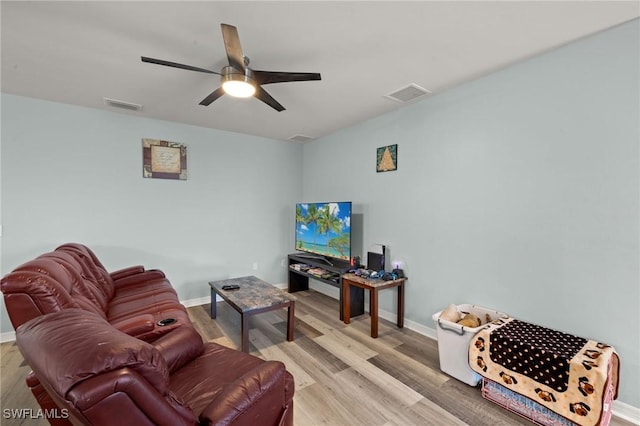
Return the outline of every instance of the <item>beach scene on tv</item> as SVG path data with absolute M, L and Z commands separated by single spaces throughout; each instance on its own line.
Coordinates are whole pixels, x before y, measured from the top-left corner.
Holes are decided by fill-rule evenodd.
M 296 249 L 321 255 L 346 260 L 350 260 L 351 202 L 337 202 L 335 203 L 302 203 L 296 205 Z

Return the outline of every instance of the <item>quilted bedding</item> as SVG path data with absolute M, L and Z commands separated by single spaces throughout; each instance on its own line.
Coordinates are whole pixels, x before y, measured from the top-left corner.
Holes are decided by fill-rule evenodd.
M 471 340 L 469 348 L 469 364 L 472 369 L 482 376 L 499 383 L 511 390 L 529 398 L 577 424 L 588 426 L 599 424 L 603 412 L 608 411 L 606 396 L 608 387 L 613 388 L 614 400 L 617 396 L 619 367 L 619 359 L 613 347 L 601 343 L 514 319 L 509 318 L 495 321 L 482 330 Z

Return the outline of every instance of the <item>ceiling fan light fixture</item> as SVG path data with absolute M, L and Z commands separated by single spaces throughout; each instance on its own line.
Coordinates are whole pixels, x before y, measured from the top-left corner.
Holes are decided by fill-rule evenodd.
M 230 80 L 223 83 L 223 88 L 226 94 L 235 97 L 244 98 L 254 96 L 256 88 L 250 82 Z
M 238 73 L 233 67 L 225 67 L 221 77 L 222 83 L 222 87 L 226 94 L 231 95 L 229 96 L 244 98 L 254 96 L 256 89 L 255 81 L 251 78 L 250 72 L 247 68 L 247 74 Z

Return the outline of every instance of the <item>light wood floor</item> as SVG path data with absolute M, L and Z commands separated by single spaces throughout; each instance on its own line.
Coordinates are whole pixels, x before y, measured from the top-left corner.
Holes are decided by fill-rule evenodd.
M 407 329 L 399 329 L 392 323 L 381 319 L 378 339 L 370 338 L 370 321 L 367 315 L 355 318 L 349 326 L 338 320 L 338 301 L 311 290 L 297 293 L 295 341 L 286 342 L 286 310 L 274 311 L 252 317 L 250 335 L 251 353 L 262 358 L 282 360 L 295 378 L 295 425 L 468 425 L 473 426 L 528 425 L 532 423 L 483 399 L 479 389 L 471 387 L 444 374 L 439 370 L 437 342 Z M 24 378 L 29 370 L 14 343 L 1 344 L 1 408 L 39 408 L 24 384 Z M 223 302 L 218 304 L 218 319 L 209 319 L 209 305 L 189 308 L 189 315 L 204 339 L 235 348 L 240 346 L 240 315 Z M 45 425 L 46 421 L 32 420 L 19 421 L 0 417 L 1 425 Z M 615 418 L 611 421 L 611 426 L 631 426 L 631 424 Z

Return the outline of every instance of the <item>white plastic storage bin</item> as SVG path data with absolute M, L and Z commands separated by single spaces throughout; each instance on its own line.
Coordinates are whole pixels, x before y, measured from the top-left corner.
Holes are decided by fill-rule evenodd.
M 486 319 L 487 315 L 491 318 L 489 322 L 501 318 L 506 318 L 507 314 L 474 305 L 465 304 L 457 305 L 458 312 L 475 314 L 482 321 L 482 325 L 474 328 L 459 325 L 459 324 L 446 320 L 440 318 L 442 311 L 433 314 L 432 318 L 436 324 L 436 331 L 438 346 L 440 367 L 442 371 L 467 384 L 473 386 L 477 386 L 481 380 L 481 376 L 479 375 L 469 367 L 468 356 L 468 348 L 471 340 L 487 323 Z

